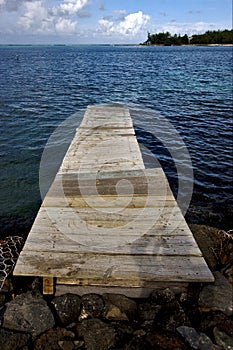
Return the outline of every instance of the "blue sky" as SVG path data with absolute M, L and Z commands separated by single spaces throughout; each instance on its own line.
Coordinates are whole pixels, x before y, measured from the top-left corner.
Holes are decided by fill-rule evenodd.
M 173 34 L 190 34 L 202 33 L 208 30 L 227 29 L 232 29 L 232 0 L 226 0 L 0 0 L 0 44 L 54 44 L 58 43 L 73 44 L 130 43 L 138 43 L 146 40 L 147 32 L 155 33 L 163 31 L 168 31 Z

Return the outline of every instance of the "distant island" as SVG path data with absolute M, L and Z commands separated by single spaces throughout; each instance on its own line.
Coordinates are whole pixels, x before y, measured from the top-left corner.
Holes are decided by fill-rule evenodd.
M 152 45 L 161 45 L 166 46 L 177 45 L 175 46 L 184 45 L 233 45 L 233 30 L 219 30 L 217 31 L 208 31 L 203 34 L 195 34 L 190 37 L 186 34 L 182 36 L 176 34 L 172 35 L 168 32 L 163 32 L 155 34 L 150 34 L 148 31 L 148 36 L 146 41 L 140 44 L 145 46 Z

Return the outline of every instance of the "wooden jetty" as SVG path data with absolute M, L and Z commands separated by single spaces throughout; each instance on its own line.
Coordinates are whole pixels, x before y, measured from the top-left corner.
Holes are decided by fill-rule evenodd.
M 214 279 L 175 200 L 163 171 L 161 168 L 145 169 L 139 146 L 137 142 L 129 110 L 120 106 L 89 106 L 59 169 L 57 174 L 42 204 L 14 270 L 14 275 L 23 276 L 39 276 L 43 278 L 44 294 L 53 294 L 55 289 L 57 295 L 66 292 L 74 292 L 80 294 L 91 292 L 103 293 L 108 292 L 121 293 L 133 297 L 146 297 L 153 289 L 168 287 L 178 290 L 185 290 L 189 282 L 210 282 Z

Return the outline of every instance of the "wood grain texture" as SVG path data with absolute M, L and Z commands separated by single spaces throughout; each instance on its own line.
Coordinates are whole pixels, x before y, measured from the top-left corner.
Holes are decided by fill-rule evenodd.
M 130 296 L 143 295 L 158 287 L 168 286 L 184 289 L 188 282 L 213 282 L 213 277 L 172 193 L 162 168 L 145 169 L 140 149 L 135 136 L 132 120 L 127 109 L 120 107 L 89 106 L 65 156 L 58 172 L 42 204 L 14 270 L 14 275 L 41 276 L 46 281 L 56 276 L 58 289 L 67 285 L 80 291 L 89 290 L 118 290 Z
M 172 289 L 176 294 L 180 294 L 187 291 L 188 283 L 184 283 L 178 282 L 179 283 L 171 282 L 157 282 L 151 283 L 151 286 L 144 287 L 132 287 L 134 286 L 127 287 L 119 286 L 121 287 L 113 286 L 108 286 L 90 285 L 90 282 L 88 280 L 88 285 L 79 284 L 79 281 L 75 281 L 75 284 L 65 284 L 63 279 L 60 284 L 57 278 L 56 292 L 56 296 L 62 295 L 66 293 L 72 293 L 77 294 L 81 296 L 90 293 L 100 294 L 101 295 L 106 293 L 121 294 L 125 295 L 132 298 L 148 298 L 152 292 L 152 291 L 161 289 L 168 288 Z
M 207 272 L 203 257 L 191 256 L 136 255 L 130 254 L 130 255 L 90 253 L 50 252 L 40 252 L 37 254 L 33 251 L 24 250 L 20 256 L 17 264 L 16 269 L 23 265 L 24 271 L 24 275 L 43 276 L 51 276 L 82 279 L 87 280 L 95 280 L 96 283 L 105 285 L 107 283 L 115 285 L 121 284 L 126 286 L 135 285 L 141 286 L 145 285 L 147 281 L 174 281 L 197 282 L 212 281 L 212 276 L 211 272 Z

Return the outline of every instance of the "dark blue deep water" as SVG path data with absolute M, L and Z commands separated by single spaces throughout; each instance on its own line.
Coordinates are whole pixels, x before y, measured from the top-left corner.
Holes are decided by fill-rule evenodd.
M 172 125 L 183 140 L 190 154 L 194 173 L 194 192 L 187 216 L 188 221 L 211 224 L 221 227 L 230 227 L 232 200 L 232 48 L 228 47 L 131 47 L 109 46 L 31 46 L 25 47 L 1 46 L 0 51 L 0 220 L 2 235 L 28 230 L 41 202 L 39 188 L 39 166 L 42 153 L 49 137 L 60 123 L 75 113 L 84 109 L 90 104 L 119 102 L 127 105 L 133 110 L 147 109 L 147 116 L 135 114 L 134 118 L 138 141 L 159 159 L 167 174 L 174 193 L 178 192 L 175 166 L 165 146 L 154 136 L 155 124 L 154 115 L 160 115 Z

